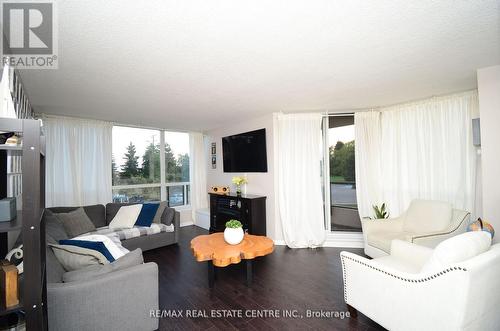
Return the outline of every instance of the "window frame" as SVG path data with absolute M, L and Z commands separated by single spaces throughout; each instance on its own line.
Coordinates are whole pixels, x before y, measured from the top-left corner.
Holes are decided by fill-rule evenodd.
M 154 130 L 160 132 L 160 182 L 158 183 L 114 185 L 112 183 L 112 191 L 121 189 L 148 188 L 160 188 L 160 201 L 168 201 L 168 187 L 175 186 L 183 186 L 183 205 L 173 206 L 173 208 L 179 207 L 184 208 L 190 208 L 191 199 L 188 195 L 189 187 L 192 187 L 191 176 L 188 182 L 167 182 L 166 179 L 165 166 L 166 168 L 165 159 L 165 132 L 176 132 L 189 134 L 187 132 L 145 127 L 122 124 L 114 123 L 113 126 L 150 130 Z M 111 150 L 113 154 L 113 146 Z M 191 155 L 187 154 L 191 157 Z

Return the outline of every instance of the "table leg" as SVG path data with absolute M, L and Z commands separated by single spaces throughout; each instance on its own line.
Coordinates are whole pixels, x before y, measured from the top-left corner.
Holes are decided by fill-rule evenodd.
M 215 277 L 215 268 L 212 262 L 213 261 L 207 261 L 208 271 L 208 282 L 209 288 L 213 288 Z
M 246 262 L 246 282 L 248 287 L 250 287 L 252 283 L 252 276 L 253 278 L 252 271 L 252 261 L 251 259 L 247 259 Z

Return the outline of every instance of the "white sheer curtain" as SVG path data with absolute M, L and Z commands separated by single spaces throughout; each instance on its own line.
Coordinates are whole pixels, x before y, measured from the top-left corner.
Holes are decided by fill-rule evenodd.
M 9 118 L 16 118 L 16 115 L 11 93 L 10 88 L 10 82 L 9 77 L 10 77 L 9 73 L 10 69 L 8 65 L 5 65 L 3 68 L 2 75 L 0 83 L 0 117 Z
M 208 207 L 207 178 L 206 172 L 207 168 L 207 162 L 205 154 L 206 152 L 205 143 L 203 134 L 196 132 L 189 132 L 190 142 L 190 176 L 191 186 L 190 191 L 191 199 L 192 217 L 195 221 L 195 214 L 198 209 L 206 208 Z
M 112 178 L 111 169 L 112 147 L 112 123 L 108 122 L 61 117 L 43 116 L 44 131 L 46 138 L 46 206 L 76 206 L 109 203 L 112 199 Z
M 372 205 L 385 202 L 393 216 L 397 216 L 407 208 L 412 199 L 419 198 L 446 201 L 451 202 L 455 208 L 467 210 L 475 214 L 476 151 L 472 143 L 472 133 L 471 120 L 478 115 L 478 103 L 476 91 L 462 93 L 378 109 L 377 111 L 359 112 L 355 114 L 356 168 L 357 199 L 360 217 L 372 216 Z
M 287 245 L 292 248 L 316 247 L 322 245 L 326 234 L 325 229 L 320 164 L 322 157 L 321 145 L 322 141 L 321 130 L 322 114 L 282 114 L 274 114 L 275 177 L 277 175 L 277 185 L 276 190 L 278 214 L 282 225 L 284 238 Z

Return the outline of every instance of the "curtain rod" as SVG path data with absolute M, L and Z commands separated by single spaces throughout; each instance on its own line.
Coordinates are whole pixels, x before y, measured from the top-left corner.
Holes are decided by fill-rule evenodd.
M 404 105 L 426 100 L 437 98 L 445 97 L 454 95 L 458 95 L 477 91 L 477 87 L 473 89 L 469 89 L 450 93 L 434 95 L 421 98 L 417 99 L 414 99 L 397 103 L 390 104 L 372 107 L 366 108 L 358 108 L 342 110 L 334 111 L 336 110 L 326 111 L 324 112 L 324 116 L 340 116 L 351 115 L 356 112 L 375 110 L 383 108 L 387 108 L 400 105 Z
M 139 125 L 127 124 L 111 121 L 101 120 L 103 119 L 88 118 L 71 116 L 63 115 L 58 115 L 42 113 L 35 113 L 36 117 L 40 119 L 43 115 L 44 116 L 51 118 L 65 118 L 81 120 L 89 120 L 107 122 L 112 124 L 113 125 L 127 127 L 142 129 L 161 131 L 172 132 L 188 133 L 192 131 L 186 130 L 168 129 L 162 128 L 142 126 Z

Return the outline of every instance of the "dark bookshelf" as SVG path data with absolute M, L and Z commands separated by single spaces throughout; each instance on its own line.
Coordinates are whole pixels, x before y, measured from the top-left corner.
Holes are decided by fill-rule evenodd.
M 47 330 L 47 312 L 45 258 L 45 234 L 42 222 L 45 203 L 45 140 L 42 133 L 41 122 L 33 119 L 14 119 L 0 118 L 0 131 L 7 132 L 14 132 L 22 137 L 22 145 L 16 146 L 0 145 L 0 198 L 5 198 L 7 194 L 7 160 L 9 155 L 16 156 L 21 156 L 22 195 L 22 210 L 17 210 L 17 217 L 9 222 L 0 222 L 0 254 L 5 257 L 8 241 L 8 232 L 20 230 L 23 244 L 23 274 L 19 276 L 20 304 L 6 309 L 0 309 L 0 317 L 4 317 L 9 314 L 20 312 L 24 313 L 26 324 L 26 330 Z

